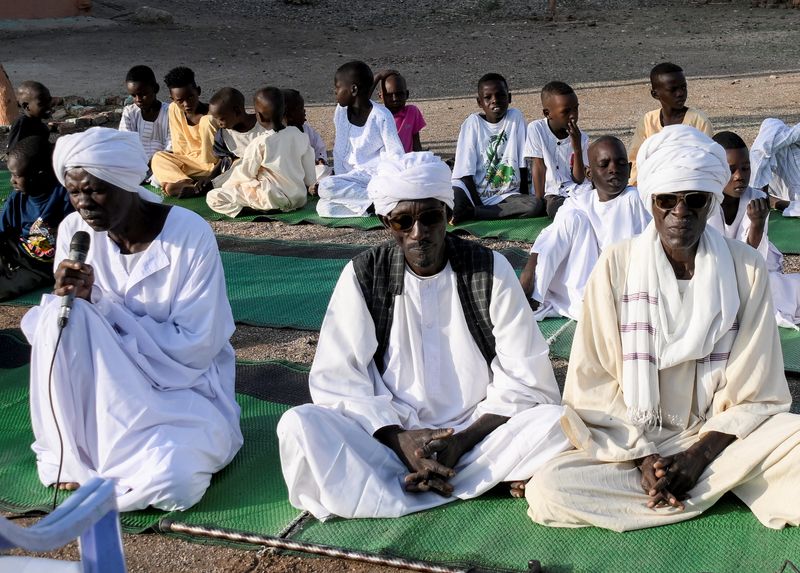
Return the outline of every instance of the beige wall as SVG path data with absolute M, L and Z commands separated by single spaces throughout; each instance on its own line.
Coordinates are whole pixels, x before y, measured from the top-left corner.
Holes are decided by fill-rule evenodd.
M 28 0 L 24 1 L 10 0 L 0 0 L 0 19 L 21 19 L 70 17 L 89 14 L 91 7 L 91 0 Z

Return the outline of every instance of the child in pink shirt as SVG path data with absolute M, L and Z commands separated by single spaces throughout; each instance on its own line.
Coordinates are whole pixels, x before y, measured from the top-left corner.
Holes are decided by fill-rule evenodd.
M 380 98 L 384 104 L 394 117 L 399 137 L 406 153 L 414 151 L 422 151 L 419 133 L 425 127 L 426 123 L 420 110 L 415 106 L 406 104 L 409 94 L 405 80 L 401 74 L 394 70 L 385 70 L 378 73 L 375 78 L 376 86 L 380 84 Z

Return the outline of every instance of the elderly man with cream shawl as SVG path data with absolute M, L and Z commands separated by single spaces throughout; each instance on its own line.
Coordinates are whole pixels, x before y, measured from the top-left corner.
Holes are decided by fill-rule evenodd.
M 229 463 L 242 445 L 238 408 L 234 396 L 234 353 L 229 342 L 234 326 L 215 238 L 205 221 L 189 210 L 162 205 L 157 196 L 138 186 L 147 172 L 147 158 L 136 134 L 98 127 L 57 140 L 53 163 L 59 181 L 66 187 L 76 211 L 61 223 L 55 256 L 56 296 L 48 295 L 22 319 L 22 327 L 31 345 L 31 412 L 39 477 L 44 484 L 71 490 L 95 476 L 117 480 L 118 505 L 123 512 L 152 506 L 167 510 L 186 509 L 199 501 L 209 485 L 212 474 Z M 77 231 L 87 232 L 91 240 L 85 265 L 68 259 L 70 240 Z M 62 295 L 75 292 L 74 308 L 63 331 L 57 324 Z
M 640 191 L 654 219 L 641 236 L 606 249 L 587 283 L 583 311 L 574 340 L 564 395 L 563 429 L 577 450 L 561 454 L 536 473 L 526 489 L 532 519 L 539 524 L 563 527 L 595 526 L 622 531 L 673 523 L 699 515 L 730 490 L 743 501 L 766 527 L 777 528 L 800 523 L 800 417 L 789 413 L 791 399 L 785 375 L 764 260 L 755 250 L 706 226 L 707 214 L 715 212 L 730 173 L 723 147 L 692 127 L 671 125 L 643 143 L 638 155 Z
M 559 424 L 562 410 L 546 344 L 534 323 L 528 303 L 510 264 L 500 254 L 445 233 L 453 199 L 450 168 L 428 151 L 393 158 L 384 155 L 368 188 L 374 207 L 395 240 L 359 255 L 344 268 L 327 310 L 309 380 L 313 404 L 296 407 L 286 413 L 278 425 L 281 461 L 291 504 L 318 517 L 394 517 L 437 506 L 455 498 L 474 498 L 501 482 L 509 482 L 519 495 L 522 484 L 546 461 L 569 447 Z

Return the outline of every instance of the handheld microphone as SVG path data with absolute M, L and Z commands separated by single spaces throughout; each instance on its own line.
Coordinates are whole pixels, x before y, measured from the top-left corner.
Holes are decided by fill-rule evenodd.
M 90 244 L 90 237 L 88 233 L 84 231 L 77 231 L 73 236 L 70 245 L 70 251 L 68 260 L 80 263 L 84 263 L 87 257 Z M 62 302 L 58 318 L 58 324 L 59 328 L 63 328 L 67 325 L 68 321 L 75 297 L 75 290 L 73 290 L 66 295 L 62 296 Z

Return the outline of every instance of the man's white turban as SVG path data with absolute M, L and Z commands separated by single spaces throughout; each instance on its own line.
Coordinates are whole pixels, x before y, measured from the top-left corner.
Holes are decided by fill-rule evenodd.
M 451 181 L 452 173 L 448 166 L 431 152 L 413 152 L 398 156 L 382 155 L 377 167 L 377 172 L 368 183 L 368 195 L 374 204 L 376 213 L 380 215 L 388 215 L 400 201 L 413 200 L 436 199 L 453 208 L 454 198 Z
M 700 191 L 713 193 L 719 203 L 723 198 L 723 189 L 730 179 L 731 175 L 724 148 L 699 130 L 687 125 L 672 125 L 664 128 L 658 133 L 646 139 L 640 148 L 637 158 L 639 192 L 646 208 L 652 213 L 652 195 L 663 193 L 690 191 Z
M 103 127 L 93 127 L 84 132 L 63 136 L 56 141 L 53 157 L 54 171 L 60 183 L 65 186 L 65 176 L 67 171 L 74 168 L 81 168 L 101 180 L 130 192 L 137 193 L 142 199 L 153 202 L 161 202 L 161 198 L 140 185 L 148 172 L 147 157 L 136 132 L 125 132 Z

